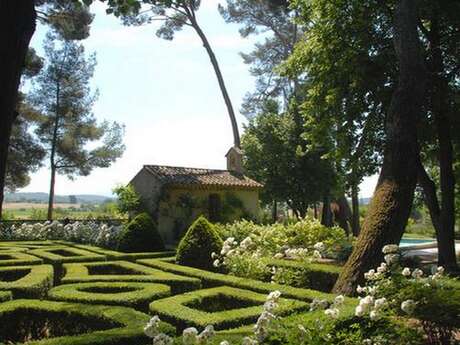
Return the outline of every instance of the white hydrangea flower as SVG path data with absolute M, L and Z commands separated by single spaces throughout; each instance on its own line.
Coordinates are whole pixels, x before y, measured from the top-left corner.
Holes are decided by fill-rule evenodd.
M 410 268 L 406 267 L 401 271 L 403 272 L 401 272 L 403 276 L 409 277 L 411 274 L 411 272 Z
M 280 298 L 281 294 L 282 293 L 278 290 L 277 290 L 270 292 L 268 296 L 267 295 L 267 300 L 276 300 Z
M 359 317 L 363 316 L 365 314 L 365 310 L 363 306 L 361 304 L 357 306 L 356 305 L 355 311 L 355 315 Z
M 372 310 L 369 315 L 370 319 L 373 320 L 377 320 L 380 316 L 377 310 Z
M 159 334 L 159 329 L 160 319 L 157 314 L 156 316 L 155 314 L 149 321 L 144 328 L 144 333 L 147 337 L 152 338 L 153 338 Z
M 275 259 L 281 259 L 285 256 L 281 253 L 276 253 L 274 256 Z
M 417 279 L 422 277 L 423 275 L 423 271 L 421 269 L 417 268 L 413 271 L 412 276 L 413 278 L 417 278 Z
M 416 305 L 416 302 L 410 299 L 409 300 L 403 301 L 401 304 L 401 309 L 406 313 L 410 315 L 411 314 L 412 314 L 415 309 Z
M 323 252 L 325 250 L 325 246 L 323 242 L 319 242 L 314 245 L 314 249 L 320 252 Z
M 220 266 L 220 262 L 219 259 L 217 259 L 213 261 L 213 266 L 217 268 L 218 267 Z
M 230 345 L 230 343 L 226 340 L 222 341 L 218 344 L 221 345 Z
M 374 269 L 370 269 L 368 272 L 364 273 L 364 278 L 367 280 L 373 280 L 375 277 L 375 271 Z
M 325 315 L 334 319 L 337 319 L 340 313 L 339 309 L 337 308 L 329 308 L 324 311 Z
M 384 308 L 387 304 L 387 301 L 385 297 L 381 297 L 383 298 L 376 299 L 374 304 L 374 308 L 376 309 L 380 309 Z
M 195 345 L 197 342 L 198 332 L 196 328 L 194 327 L 191 327 L 184 329 L 182 335 L 182 341 L 184 345 Z
M 334 302 L 336 305 L 340 305 L 343 304 L 343 303 L 345 299 L 343 295 L 338 295 L 337 297 L 336 295 Z
M 250 337 L 245 336 L 247 337 L 244 337 L 242 341 L 242 345 L 258 345 L 258 344 L 257 340 L 254 339 Z
M 398 263 L 400 258 L 400 255 L 398 254 L 388 254 L 384 256 L 385 261 L 388 265 L 392 265 Z
M 382 253 L 385 254 L 391 254 L 398 253 L 399 251 L 399 246 L 395 244 L 387 244 L 389 245 L 385 245 L 382 249 Z
M 172 345 L 174 341 L 173 338 L 172 338 L 165 334 L 161 333 L 159 334 L 153 338 L 153 345 Z

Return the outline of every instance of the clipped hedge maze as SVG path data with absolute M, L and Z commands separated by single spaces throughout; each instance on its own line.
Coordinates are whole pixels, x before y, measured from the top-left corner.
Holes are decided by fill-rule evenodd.
M 0 254 L 0 267 L 6 266 L 21 265 L 38 265 L 43 264 L 43 260 L 27 253 L 18 251 L 2 251 Z
M 53 300 L 94 304 L 118 305 L 131 307 L 145 311 L 147 311 L 149 303 L 158 299 L 170 296 L 171 290 L 169 286 L 162 284 L 143 283 L 131 282 L 94 282 L 92 283 L 66 284 L 53 288 L 49 293 L 48 297 Z
M 54 274 L 53 267 L 49 265 L 33 265 L 31 266 L 22 266 L 0 267 L 0 291 L 11 291 L 15 299 L 16 298 L 41 298 L 46 296 L 47 292 L 53 285 L 53 278 Z
M 169 285 L 173 294 L 200 288 L 201 284 L 199 279 L 177 275 L 141 265 L 125 261 L 110 261 L 108 262 L 100 262 L 72 264 L 65 264 L 64 269 L 65 273 L 60 283 L 65 284 L 87 282 L 111 282 L 115 281 L 124 282 L 151 282 Z
M 135 345 L 146 343 L 146 339 L 143 333 L 143 328 L 150 316 L 126 307 L 101 306 L 48 301 L 30 300 L 15 300 L 0 304 L 0 339 L 7 343 L 21 343 L 26 342 L 30 345 Z M 163 331 L 171 333 L 171 326 L 163 324 Z
M 179 331 L 187 327 L 194 326 L 194 327 L 203 328 L 211 324 L 218 330 L 232 328 L 247 324 L 254 323 L 260 315 L 263 310 L 263 305 L 266 300 L 266 295 L 246 290 L 234 288 L 226 286 L 194 291 L 155 301 L 150 304 L 150 310 L 153 314 L 157 314 L 166 321 L 176 325 Z M 279 301 L 279 306 L 276 311 L 278 315 L 283 315 L 307 308 L 308 304 L 304 302 L 300 301 L 281 298 Z
M 12 241 L 0 243 L 0 343 L 26 343 L 30 345 L 136 345 L 149 343 L 143 332 L 143 327 L 152 315 L 157 314 L 166 322 L 162 323 L 163 332 L 174 335 L 191 326 L 201 329 L 210 324 L 238 344 L 242 336 L 252 332 L 252 325 L 260 315 L 268 293 L 276 289 L 282 293 L 277 314 L 286 315 L 307 309 L 314 297 L 333 301 L 335 296 L 319 291 L 257 281 L 176 264 L 171 252 L 143 253 L 122 253 L 112 250 L 62 241 Z M 325 265 L 316 267 L 311 266 L 309 274 L 317 280 L 321 277 L 322 287 L 337 273 Z M 352 305 L 352 299 L 345 298 L 346 309 Z M 285 262 L 273 262 L 272 265 L 283 266 Z

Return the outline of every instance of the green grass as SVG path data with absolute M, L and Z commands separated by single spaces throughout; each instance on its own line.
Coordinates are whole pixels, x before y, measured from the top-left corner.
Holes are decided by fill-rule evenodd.
M 33 265 L 29 266 L 0 267 L 0 291 L 12 291 L 14 298 L 41 298 L 46 296 L 47 292 L 53 285 L 53 267 L 49 265 Z
M 203 328 L 209 325 L 213 325 L 215 329 L 225 329 L 237 327 L 242 325 L 254 323 L 263 311 L 263 305 L 266 300 L 266 295 L 251 291 L 224 286 L 220 287 L 194 291 L 152 302 L 150 305 L 150 313 L 157 314 L 162 318 L 176 326 L 179 331 L 187 327 L 194 327 Z M 283 315 L 307 308 L 308 304 L 304 302 L 281 298 L 276 313 L 278 315 Z
M 100 304 L 126 306 L 147 311 L 148 305 L 151 301 L 170 296 L 171 290 L 169 286 L 161 284 L 128 282 L 96 282 L 92 283 L 66 284 L 56 287 L 50 290 L 48 296 L 52 300 L 93 304 Z

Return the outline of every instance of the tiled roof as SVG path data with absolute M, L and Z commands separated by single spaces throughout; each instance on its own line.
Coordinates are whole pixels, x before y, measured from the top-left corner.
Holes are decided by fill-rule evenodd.
M 225 170 L 203 169 L 198 168 L 176 167 L 152 165 L 145 165 L 144 169 L 157 178 L 166 185 L 206 187 L 212 186 L 219 187 L 232 187 L 254 189 L 262 188 L 263 185 L 241 174 Z

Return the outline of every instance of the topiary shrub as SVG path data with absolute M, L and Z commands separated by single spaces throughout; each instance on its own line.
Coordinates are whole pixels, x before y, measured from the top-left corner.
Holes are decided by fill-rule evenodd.
M 164 250 L 164 243 L 151 217 L 146 213 L 141 213 L 134 218 L 131 222 L 129 222 L 121 232 L 119 238 L 118 249 L 119 251 L 131 253 L 136 252 L 151 252 Z
M 219 253 L 223 244 L 222 240 L 211 223 L 204 217 L 200 216 L 190 227 L 181 241 L 178 246 L 176 260 L 180 264 L 208 270 L 212 270 L 213 268 L 211 254 L 214 252 Z

